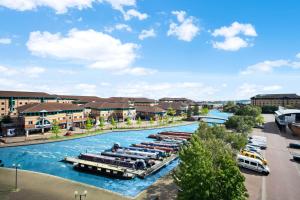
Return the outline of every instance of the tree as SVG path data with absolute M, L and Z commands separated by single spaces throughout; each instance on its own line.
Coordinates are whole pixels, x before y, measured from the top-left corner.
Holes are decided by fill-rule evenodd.
M 169 118 L 167 114 L 163 119 L 164 123 L 167 123 L 165 124 L 169 123 Z
M 104 118 L 102 117 L 100 117 L 99 122 L 99 126 L 101 130 L 103 129 L 105 125 L 104 120 Z
M 12 123 L 12 120 L 10 116 L 8 115 L 6 115 L 2 118 L 1 123 L 8 124 L 8 123 Z
M 236 131 L 242 133 L 250 133 L 252 129 L 255 125 L 256 121 L 254 117 L 250 116 L 241 116 L 236 115 L 229 117 L 229 118 L 225 123 L 226 128 L 235 130 Z
M 276 106 L 266 105 L 261 107 L 262 111 L 262 113 L 269 114 L 273 114 L 277 109 L 278 111 L 278 107 Z
M 150 124 L 153 125 L 154 123 L 153 117 L 150 117 Z
M 128 117 L 126 119 L 126 125 L 129 126 L 132 124 L 131 119 L 132 118 Z
M 187 119 L 191 119 L 192 115 L 192 110 L 191 106 L 188 106 L 187 113 Z
M 264 123 L 264 117 L 261 115 L 260 115 L 256 117 L 256 124 L 261 125 Z
M 199 107 L 198 105 L 197 105 L 193 107 L 193 115 L 199 115 L 200 114 Z
M 245 178 L 240 172 L 232 153 L 231 148 L 222 141 L 217 139 L 201 140 L 197 135 L 193 135 L 189 145 L 182 148 L 179 153 L 180 163 L 173 174 L 174 180 L 177 185 L 180 189 L 178 195 L 178 200 L 190 200 L 194 199 L 211 200 L 245 200 L 247 196 L 246 188 L 244 184 Z
M 232 101 L 228 101 L 223 107 L 223 111 L 226 112 L 232 113 L 236 113 L 236 112 L 240 107 L 237 105 Z
M 55 120 L 53 120 L 52 131 L 55 135 L 57 139 L 58 138 L 58 134 L 62 131 L 61 130 L 59 126 L 57 121 Z
M 209 113 L 209 109 L 207 108 L 202 108 L 201 111 L 201 115 L 207 115 Z
M 111 124 L 113 128 L 116 128 L 117 125 L 113 117 L 111 119 Z
M 87 118 L 86 125 L 86 127 L 85 127 L 88 133 L 92 128 L 93 127 L 92 120 L 89 118 Z
M 176 114 L 176 110 L 175 110 L 171 107 L 169 107 L 167 111 L 167 115 L 172 117 L 172 122 L 174 118 L 174 117 Z
M 245 105 L 247 106 L 242 107 L 237 110 L 235 114 L 237 115 L 244 116 L 249 116 L 256 117 L 260 115 L 261 113 L 261 108 L 256 106 L 249 105 Z
M 139 128 L 142 122 L 140 116 L 137 121 L 137 126 L 138 124 Z

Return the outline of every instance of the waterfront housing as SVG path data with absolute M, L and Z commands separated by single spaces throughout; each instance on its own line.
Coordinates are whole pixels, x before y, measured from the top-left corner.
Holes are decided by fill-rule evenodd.
M 180 116 L 181 115 L 185 113 L 187 113 L 187 112 L 189 105 L 187 103 L 179 102 L 159 102 L 159 107 L 165 110 L 168 110 L 170 108 L 174 109 L 176 111 L 176 115 Z
M 297 107 L 300 105 L 300 96 L 299 96 L 296 94 L 260 94 L 251 98 L 251 104 L 257 106 L 280 106 L 284 107 L 288 106 Z
M 136 108 L 131 105 L 127 103 L 121 103 L 101 102 L 92 102 L 85 104 L 84 107 L 87 110 L 85 111 L 91 113 L 88 115 L 97 121 L 102 117 L 105 121 L 109 121 L 113 118 L 117 121 L 124 121 L 128 118 L 134 120 L 136 116 Z
M 150 120 L 152 118 L 153 120 L 157 120 L 162 117 L 166 115 L 166 110 L 165 110 L 158 106 L 135 106 L 136 112 L 137 114 L 137 118 L 145 119 L 146 120 Z

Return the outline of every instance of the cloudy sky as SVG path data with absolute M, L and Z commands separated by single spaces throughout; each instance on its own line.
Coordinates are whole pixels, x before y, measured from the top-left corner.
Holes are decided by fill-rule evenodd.
M 0 0 L 0 90 L 17 90 L 40 91 L 59 94 L 96 95 L 103 97 L 116 96 L 139 96 L 158 98 L 166 96 L 177 97 L 187 97 L 197 100 L 215 100 L 246 99 L 258 93 L 300 93 L 300 3 L 295 0 L 276 1 L 270 0 L 222 0 L 113 0 Z

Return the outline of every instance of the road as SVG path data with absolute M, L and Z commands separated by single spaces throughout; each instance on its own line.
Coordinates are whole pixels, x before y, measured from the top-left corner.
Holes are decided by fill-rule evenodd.
M 291 150 L 287 147 L 290 141 L 299 142 L 299 138 L 295 138 L 291 137 L 290 133 L 281 133 L 278 129 L 274 122 L 274 115 L 264 115 L 266 123 L 264 130 L 256 129 L 253 132 L 254 135 L 262 135 L 267 137 L 267 144 L 268 148 L 264 153 L 265 158 L 268 160 L 268 164 L 270 168 L 271 172 L 268 176 L 261 176 L 257 174 L 248 172 L 244 172 L 246 179 L 246 186 L 248 190 L 250 195 L 249 199 L 254 200 L 296 200 L 300 199 L 300 163 L 297 163 L 292 160 Z

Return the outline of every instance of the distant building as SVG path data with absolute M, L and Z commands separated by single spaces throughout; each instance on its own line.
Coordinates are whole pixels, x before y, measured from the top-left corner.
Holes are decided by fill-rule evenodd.
M 71 103 L 81 105 L 92 102 L 96 102 L 105 101 L 106 99 L 95 96 L 83 96 L 67 95 L 57 95 L 58 99 L 60 103 Z
M 187 112 L 189 105 L 185 103 L 181 102 L 159 102 L 159 105 L 158 106 L 167 111 L 170 108 L 174 109 L 176 111 L 176 115 L 180 115 L 186 113 L 187 113 Z
M 257 106 L 280 106 L 285 107 L 289 105 L 290 106 L 296 106 L 300 105 L 300 96 L 299 96 L 296 94 L 260 94 L 251 98 L 251 104 Z
M 156 100 L 142 97 L 111 97 L 106 99 L 107 101 L 107 102 L 124 103 L 128 103 L 133 106 L 153 106 L 157 105 L 157 101 Z
M 58 100 L 56 95 L 52 95 L 42 92 L 33 92 L 13 91 L 0 91 L 0 119 L 4 116 L 9 115 L 12 117 L 17 117 L 17 111 L 16 109 L 21 106 L 32 103 L 57 102 Z
M 152 118 L 153 120 L 157 120 L 161 117 L 162 117 L 166 114 L 166 110 L 165 110 L 158 106 L 135 106 L 137 115 L 136 117 L 138 118 L 139 116 L 141 119 L 150 120 Z
M 113 118 L 118 121 L 125 121 L 128 117 L 132 119 L 135 119 L 136 115 L 136 110 L 134 107 L 127 103 L 121 103 L 101 102 L 92 102 L 84 105 L 84 108 L 89 112 L 91 117 L 96 120 L 98 121 L 102 116 L 105 121 L 109 121 Z
M 43 132 L 51 129 L 54 121 L 56 121 L 61 128 L 81 127 L 85 124 L 86 118 L 83 113 L 84 108 L 73 104 L 55 103 L 33 103 L 24 105 L 17 108 L 18 114 L 18 119 L 16 123 L 16 128 L 24 131 L 27 135 L 33 132 Z

